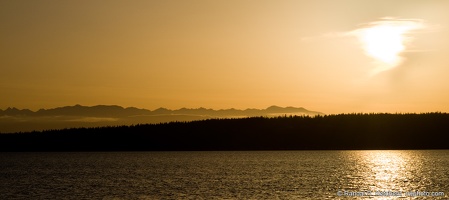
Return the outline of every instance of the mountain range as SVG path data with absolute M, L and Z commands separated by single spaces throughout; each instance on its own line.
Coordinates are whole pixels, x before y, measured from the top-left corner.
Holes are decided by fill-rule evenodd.
M 321 115 L 324 113 L 308 110 L 301 107 L 287 107 L 271 106 L 265 109 L 247 109 L 243 110 L 233 109 L 222 109 L 218 110 L 202 108 L 184 108 L 173 110 L 162 108 L 151 110 L 129 107 L 125 108 L 117 105 L 103 105 L 89 106 L 76 105 L 47 109 L 41 109 L 34 111 L 28 109 L 8 108 L 4 110 L 0 110 L 0 133 L 20 132 L 25 131 L 71 128 L 78 127 L 114 126 L 123 125 L 155 123 L 160 123 L 174 121 L 190 121 L 214 118 L 240 118 L 258 116 L 262 116 L 271 117 L 287 115 Z

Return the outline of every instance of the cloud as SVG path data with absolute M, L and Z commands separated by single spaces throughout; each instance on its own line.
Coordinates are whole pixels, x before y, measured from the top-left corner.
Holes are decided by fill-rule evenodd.
M 439 26 L 430 26 L 425 20 L 419 19 L 406 19 L 389 17 L 385 17 L 375 21 L 361 24 L 360 23 L 356 29 L 344 32 L 334 32 L 326 33 L 320 36 L 314 37 L 308 37 L 302 38 L 302 41 L 311 41 L 324 38 L 330 38 L 353 37 L 357 39 L 365 55 L 373 59 L 373 68 L 371 72 L 372 75 L 395 68 L 403 63 L 406 59 L 403 54 L 405 52 L 416 52 L 427 51 L 427 50 L 412 48 L 412 43 L 415 38 L 415 34 L 421 31 L 435 31 Z
M 362 24 L 360 28 L 347 32 L 346 35 L 350 36 L 354 36 L 360 41 L 361 47 L 366 55 L 372 58 L 374 67 L 370 74 L 375 74 L 392 69 L 402 64 L 405 58 L 400 54 L 409 49 L 409 46 L 414 39 L 413 34 L 414 31 L 425 29 L 426 23 L 420 19 L 400 19 L 388 17 L 380 20 L 368 23 Z

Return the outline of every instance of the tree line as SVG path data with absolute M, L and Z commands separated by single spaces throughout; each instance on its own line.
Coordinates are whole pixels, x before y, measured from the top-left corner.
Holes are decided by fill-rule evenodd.
M 52 130 L 7 134 L 0 134 L 0 151 L 173 151 L 196 150 L 340 150 L 371 149 L 449 149 L 449 143 L 446 139 L 449 133 L 449 113 L 399 114 L 378 113 L 362 114 L 349 114 L 308 116 L 287 116 L 270 118 L 266 117 L 255 117 L 236 119 L 212 119 L 189 122 L 175 122 L 155 124 L 140 124 L 129 126 L 115 126 L 91 128 L 76 128 L 57 130 Z

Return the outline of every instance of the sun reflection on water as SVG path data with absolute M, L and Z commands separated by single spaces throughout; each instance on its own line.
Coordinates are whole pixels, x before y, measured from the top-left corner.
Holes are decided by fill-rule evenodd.
M 407 176 L 414 167 L 409 161 L 412 160 L 410 155 L 405 152 L 391 151 L 371 151 L 366 153 L 365 158 L 367 163 L 370 167 L 373 180 L 375 181 L 375 185 L 370 189 L 375 190 L 396 190 L 401 188 L 401 183 L 406 182 L 408 180 Z
M 403 192 L 403 193 L 411 191 L 424 190 L 423 184 L 426 180 L 422 172 L 423 163 L 419 155 L 412 151 L 359 151 L 351 152 L 352 156 L 353 164 L 357 166 L 356 172 L 356 176 L 351 178 L 353 189 L 360 191 L 369 191 L 374 192 L 378 191 L 385 192 Z M 382 199 L 396 199 L 391 197 L 376 197 Z

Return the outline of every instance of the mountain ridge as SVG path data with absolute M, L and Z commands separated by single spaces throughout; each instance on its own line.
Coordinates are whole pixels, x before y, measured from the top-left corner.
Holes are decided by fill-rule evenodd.
M 138 115 L 149 115 L 172 114 L 187 114 L 217 116 L 227 115 L 246 116 L 254 116 L 276 114 L 300 113 L 308 115 L 320 115 L 325 114 L 320 112 L 308 110 L 302 107 L 291 107 L 293 106 L 286 107 L 272 106 L 262 109 L 249 108 L 242 110 L 233 108 L 216 110 L 202 107 L 198 108 L 182 108 L 173 110 L 161 107 L 155 110 L 151 110 L 133 107 L 124 107 L 116 105 L 106 105 L 84 106 L 77 104 L 73 106 L 66 106 L 47 109 L 40 109 L 36 111 L 33 111 L 29 109 L 19 109 L 15 107 L 9 107 L 5 110 L 0 110 L 0 116 L 31 116 L 35 117 L 42 116 L 74 116 L 97 117 L 122 117 Z
M 133 107 L 123 107 L 115 105 L 106 105 L 84 106 L 78 104 L 73 106 L 66 106 L 47 109 L 41 109 L 34 111 L 27 109 L 18 109 L 14 107 L 10 107 L 5 110 L 0 110 L 0 133 L 6 133 L 30 131 L 39 131 L 43 130 L 88 127 L 117 126 L 125 125 L 142 124 L 153 124 L 177 121 L 184 121 L 184 122 L 217 118 L 239 118 L 265 116 L 266 117 L 272 117 L 288 115 L 305 115 L 310 116 L 323 115 L 323 113 L 314 111 L 310 111 L 304 108 L 271 106 L 265 109 L 258 109 L 250 108 L 243 110 L 234 109 L 234 108 L 217 110 L 204 108 L 182 108 L 175 110 L 164 108 L 159 108 L 154 110 L 150 110 Z

